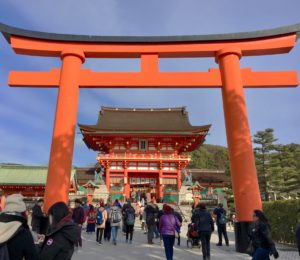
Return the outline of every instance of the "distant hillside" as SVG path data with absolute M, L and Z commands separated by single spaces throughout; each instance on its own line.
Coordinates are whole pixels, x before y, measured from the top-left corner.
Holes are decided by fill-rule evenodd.
M 228 167 L 228 159 L 227 148 L 222 146 L 206 144 L 205 144 L 195 151 L 191 153 L 192 157 L 191 161 L 188 167 L 192 168 L 213 169 L 224 170 Z

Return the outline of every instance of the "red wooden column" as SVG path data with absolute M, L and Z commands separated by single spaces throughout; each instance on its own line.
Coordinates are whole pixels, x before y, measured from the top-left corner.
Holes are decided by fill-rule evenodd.
M 160 160 L 159 167 L 159 173 L 158 178 L 159 182 L 158 191 L 158 197 L 161 199 L 163 199 L 164 194 L 163 193 L 163 168 L 162 170 L 163 165 L 161 161 Z
M 180 191 L 181 185 L 181 170 L 179 166 L 178 165 L 177 176 L 177 187 L 178 193 Z
M 128 171 L 128 167 L 127 162 L 124 162 L 124 180 L 125 178 L 126 182 L 124 182 L 124 189 L 125 199 L 130 199 L 130 187 L 129 180 Z
M 243 85 L 239 60 L 241 56 L 241 52 L 239 49 L 231 48 L 218 51 L 216 57 L 220 67 L 222 83 L 222 92 L 228 147 L 230 162 L 231 174 L 236 210 L 237 218 L 239 222 L 247 222 L 252 221 L 253 210 L 262 208 L 257 176 L 254 156 L 252 146 L 245 100 L 244 95 Z
M 2 212 L 5 206 L 5 202 L 6 198 L 5 194 L 2 194 L 1 199 L 1 206 L 0 204 L 1 208 Z
M 240 49 L 231 48 L 229 49 L 223 49 L 217 52 L 216 57 L 218 61 L 221 73 L 223 103 L 228 147 L 230 162 L 231 176 L 234 195 L 237 219 L 238 221 L 235 227 L 236 247 L 236 251 L 241 252 L 245 252 L 248 245 L 248 234 L 252 219 L 253 210 L 262 208 L 257 176 L 254 156 L 252 148 L 251 138 L 246 107 L 239 59 L 242 55 Z
M 105 181 L 107 188 L 108 192 L 110 192 L 110 162 L 107 162 L 106 165 L 106 176 Z
M 47 212 L 50 206 L 54 203 L 60 201 L 68 202 L 68 197 L 70 182 L 70 177 L 72 165 L 72 161 L 76 123 L 77 112 L 79 91 L 79 78 L 82 64 L 84 61 L 84 54 L 82 51 L 75 49 L 70 49 L 72 50 L 63 51 L 61 55 L 62 60 L 62 64 L 56 111 L 49 163 L 47 179 L 47 183 L 45 191 L 45 203 L 44 210 Z

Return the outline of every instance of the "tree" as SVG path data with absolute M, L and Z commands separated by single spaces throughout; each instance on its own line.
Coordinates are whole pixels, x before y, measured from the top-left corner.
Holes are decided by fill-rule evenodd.
M 275 148 L 274 142 L 278 140 L 273 135 L 274 129 L 268 128 L 263 131 L 258 131 L 254 136 L 253 142 L 257 145 L 254 149 L 256 163 L 258 175 L 258 179 L 260 188 L 261 195 L 264 200 L 269 201 L 270 195 L 272 191 L 272 187 L 271 180 L 272 178 L 270 170 L 270 166 L 272 157 L 272 153 Z
M 273 176 L 274 192 L 277 192 L 281 196 L 286 197 L 290 197 L 295 191 L 299 186 L 299 171 L 297 171 L 297 164 L 295 156 L 295 151 L 292 145 L 276 145 L 275 147 L 276 153 L 273 154 L 271 172 Z

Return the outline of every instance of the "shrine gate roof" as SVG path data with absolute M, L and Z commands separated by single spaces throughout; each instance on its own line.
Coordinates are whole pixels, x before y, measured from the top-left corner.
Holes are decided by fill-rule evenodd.
M 30 166 L 24 165 L 4 164 L 0 164 L 0 185 L 21 185 L 40 186 L 44 186 L 46 183 L 48 168 L 47 166 Z M 71 173 L 71 180 L 73 180 L 75 172 L 74 168 Z
M 185 134 L 194 134 L 201 133 L 206 134 L 208 131 L 211 125 L 197 126 L 192 126 L 189 121 L 188 114 L 185 107 L 171 108 L 157 108 L 153 109 L 135 108 L 120 108 L 102 107 L 98 117 L 98 121 L 96 125 L 88 125 L 78 124 L 82 132 L 86 132 L 101 133 L 101 134 L 114 132 L 120 134 L 125 133 L 146 133 Z
M 10 43 L 11 36 L 14 35 L 25 37 L 32 38 L 55 41 L 89 42 L 109 42 L 113 43 L 116 42 L 133 43 L 168 42 L 190 42 L 213 41 L 228 41 L 232 40 L 255 39 L 276 36 L 292 34 L 297 34 L 297 38 L 299 37 L 300 29 L 300 23 L 296 24 L 272 29 L 247 32 L 234 33 L 218 34 L 196 35 L 165 36 L 106 36 L 84 35 L 60 34 L 35 31 L 18 28 L 14 27 L 1 23 L 0 24 L 0 30 L 8 42 Z

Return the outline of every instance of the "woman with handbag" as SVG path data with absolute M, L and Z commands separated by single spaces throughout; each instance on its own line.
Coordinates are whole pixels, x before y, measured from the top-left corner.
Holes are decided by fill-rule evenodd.
M 173 208 L 166 204 L 163 207 L 163 214 L 160 218 L 159 227 L 160 231 L 164 244 L 166 259 L 169 260 L 173 260 L 173 249 L 175 238 L 175 233 L 179 231 L 180 229 L 181 224 L 177 218 L 173 213 Z
M 271 229 L 267 219 L 263 212 L 260 210 L 254 210 L 253 219 L 253 226 L 251 230 L 251 234 L 250 237 L 251 239 L 250 244 L 248 249 L 248 253 L 253 256 L 252 260 L 268 260 L 270 259 L 269 255 L 273 255 L 275 259 L 279 257 L 279 255 L 275 247 L 275 245 L 272 239 L 271 233 Z

